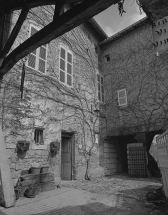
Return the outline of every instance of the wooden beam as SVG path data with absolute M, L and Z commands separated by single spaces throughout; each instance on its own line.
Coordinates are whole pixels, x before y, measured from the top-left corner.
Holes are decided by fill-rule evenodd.
M 55 9 L 53 19 L 53 21 L 57 21 L 56 20 L 60 15 L 64 13 L 64 4 L 65 0 L 61 0 L 61 1 L 56 0 Z
M 19 60 L 26 56 L 34 50 L 40 46 L 47 43 L 56 38 L 71 30 L 82 23 L 89 19 L 100 12 L 107 8 L 113 4 L 117 3 L 120 0 L 85 0 L 85 1 L 73 7 L 63 14 L 59 16 L 57 20 L 49 24 L 32 36 L 32 37 L 28 39 L 19 46 L 6 57 L 0 69 L 0 78 L 2 79 L 3 75 L 7 73 Z
M 6 151 L 5 143 L 3 135 L 1 125 L 0 128 L 0 170 L 1 184 L 3 192 L 4 200 L 5 205 L 4 205 L 6 208 L 11 207 L 15 205 L 15 195 L 13 183 L 10 169 L 8 161 L 8 157 Z
M 25 3 L 23 0 L 6 0 L 6 4 L 5 6 L 6 10 L 5 11 L 6 13 L 11 12 L 15 10 L 18 10 L 23 8 Z M 29 9 L 32 8 L 34 8 L 40 6 L 51 5 L 55 5 L 55 2 L 60 0 L 27 0 L 26 3 Z M 85 1 L 83 0 L 65 0 L 65 4 L 78 3 Z
M 8 53 L 10 50 L 16 38 L 17 37 L 20 30 L 22 26 L 22 25 L 26 18 L 29 10 L 26 6 L 25 8 L 23 8 L 19 17 L 16 24 L 15 25 L 11 33 L 9 38 L 6 43 L 1 53 L 0 54 L 0 60 L 5 58 Z

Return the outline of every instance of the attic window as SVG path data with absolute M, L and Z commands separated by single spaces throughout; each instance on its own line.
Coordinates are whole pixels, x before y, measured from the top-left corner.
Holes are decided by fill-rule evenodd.
M 110 61 L 110 57 L 108 53 L 106 56 L 105 54 L 106 61 L 109 62 Z

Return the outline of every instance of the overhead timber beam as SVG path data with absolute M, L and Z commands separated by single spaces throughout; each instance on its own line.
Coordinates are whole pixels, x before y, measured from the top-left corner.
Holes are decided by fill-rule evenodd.
M 52 40 L 58 37 L 71 30 L 92 17 L 110 6 L 119 2 L 119 0 L 85 0 L 70 9 L 63 14 L 59 16 L 58 17 L 58 18 L 46 26 L 35 34 L 20 45 L 7 56 L 3 62 L 0 68 L 0 78 L 2 79 L 3 75 L 7 73 L 19 60 L 26 56 L 41 45 L 48 43 Z
M 4 2 L 5 6 L 5 11 L 6 13 L 11 12 L 15 10 L 18 10 L 23 8 L 26 1 L 26 4 L 29 9 L 34 8 L 39 6 L 52 5 L 56 5 L 54 4 L 58 1 L 59 3 L 59 0 L 25 0 L 27 1 L 19 0 L 7 0 Z M 74 3 L 80 3 L 84 1 L 85 0 L 65 0 L 66 5 L 67 4 Z

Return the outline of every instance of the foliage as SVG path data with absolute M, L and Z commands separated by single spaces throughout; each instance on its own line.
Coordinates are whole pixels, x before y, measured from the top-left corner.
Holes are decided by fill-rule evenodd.
M 50 144 L 50 152 L 53 153 L 57 154 L 57 153 L 60 149 L 60 143 L 57 139 L 56 141 L 52 141 Z

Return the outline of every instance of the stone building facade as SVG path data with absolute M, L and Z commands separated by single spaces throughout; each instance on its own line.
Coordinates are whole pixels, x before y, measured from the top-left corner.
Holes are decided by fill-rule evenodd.
M 153 44 L 152 27 L 149 23 L 147 18 L 144 18 L 136 23 L 113 36 L 100 44 L 102 60 L 102 69 L 104 76 L 106 89 L 106 107 L 107 129 L 107 135 L 105 156 L 107 163 L 106 165 L 109 172 L 113 173 L 118 171 L 123 172 L 128 172 L 127 149 L 127 144 L 139 142 L 144 144 L 147 149 L 149 164 L 149 168 L 154 176 L 157 166 L 154 171 L 151 166 L 156 166 L 156 164 L 151 156 L 150 157 L 149 151 L 153 138 L 155 134 L 160 134 L 163 130 L 167 129 L 168 120 L 167 109 L 168 111 L 167 105 L 168 101 L 167 96 L 167 67 L 168 69 L 167 53 L 165 52 L 159 55 L 155 51 Z
M 50 165 L 49 171 L 54 173 L 56 185 L 60 184 L 61 180 L 70 180 L 80 178 L 95 177 L 104 175 L 104 170 L 99 161 L 99 141 L 98 132 L 95 131 L 99 124 L 99 119 L 93 110 L 98 109 L 100 102 L 104 102 L 104 82 L 101 69 L 99 63 L 98 55 L 99 51 L 98 44 L 107 37 L 95 21 L 92 19 L 69 32 L 32 52 L 31 54 L 21 61 L 5 76 L 1 88 L 1 97 L 2 103 L 1 108 L 2 116 L 1 121 L 6 143 L 6 145 L 12 176 L 15 181 L 19 178 L 22 170 L 27 170 L 31 167 Z M 41 7 L 33 10 L 24 24 L 14 46 L 21 43 L 26 38 L 35 33 L 52 18 L 53 7 Z M 19 153 L 17 150 L 18 141 L 26 141 L 30 143 L 29 149 L 23 153 Z M 50 143 L 56 141 L 60 143 L 60 149 L 55 156 L 51 156 L 50 149 Z M 14 14 L 11 22 L 15 22 L 18 14 Z M 22 86 L 24 73 L 25 73 L 24 84 L 24 88 Z

